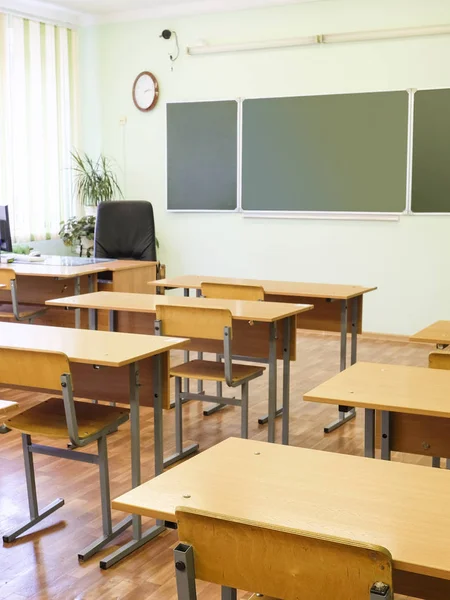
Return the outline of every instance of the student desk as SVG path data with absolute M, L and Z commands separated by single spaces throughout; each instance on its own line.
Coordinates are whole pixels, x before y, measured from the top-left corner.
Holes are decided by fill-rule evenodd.
M 130 404 L 132 486 L 137 487 L 141 483 L 139 403 L 154 407 L 155 474 L 163 471 L 163 448 L 162 409 L 169 404 L 169 384 L 168 367 L 170 350 L 183 346 L 187 341 L 175 338 L 120 333 L 104 332 L 12 323 L 0 323 L 0 346 L 21 349 L 62 352 L 67 355 L 71 364 L 74 392 L 77 397 Z M 159 525 L 142 534 L 140 517 L 134 516 L 132 520 L 113 528 L 113 538 L 133 523 L 133 540 L 101 561 L 101 568 L 108 568 L 162 532 L 164 528 Z
M 380 545 L 388 549 L 393 556 L 394 576 L 394 589 L 397 593 L 419 597 L 428 600 L 447 600 L 450 596 L 450 556 L 448 542 L 450 538 L 449 477 L 446 471 L 399 463 L 369 460 L 365 458 L 230 438 L 113 501 L 112 508 L 174 522 L 176 507 L 188 507 L 259 523 L 269 527 L 273 525 Z
M 450 344 L 450 321 L 443 321 L 438 321 L 429 326 L 410 337 L 410 341 L 426 343 L 431 343 L 445 347 Z
M 303 400 L 331 404 L 337 404 L 349 401 L 356 407 L 365 408 L 365 456 L 374 458 L 375 454 L 375 411 L 381 411 L 381 457 L 389 461 L 391 451 L 396 451 L 438 457 L 450 458 L 450 371 L 417 367 L 358 362 L 350 368 L 325 382 L 306 394 Z
M 17 262 L 0 264 L 0 268 L 13 269 L 17 275 L 18 294 L 20 302 L 24 304 L 43 304 L 49 299 L 66 297 L 99 289 L 107 289 L 113 291 L 124 291 L 148 293 L 155 292 L 148 285 L 148 280 L 156 278 L 156 262 L 117 260 L 78 266 L 61 266 L 51 262 L 54 257 L 48 257 L 48 262 L 21 263 Z M 81 318 L 80 311 L 75 312 L 75 321 L 72 315 L 59 308 L 52 308 L 34 322 L 39 324 L 75 327 L 81 327 Z M 11 301 L 10 292 L 0 290 L 0 303 L 7 303 Z M 107 329 L 107 322 L 102 319 L 101 324 L 101 329 Z M 102 274 L 107 274 L 108 281 L 97 281 L 102 279 Z M 132 332 L 139 332 L 134 326 Z
M 362 332 L 363 295 L 377 288 L 335 284 L 305 283 L 252 279 L 242 279 L 195 275 L 186 275 L 149 282 L 151 286 L 156 285 L 163 287 L 184 288 L 185 295 L 189 295 L 190 289 L 200 291 L 202 282 L 221 283 L 233 285 L 251 285 L 260 286 L 265 290 L 265 301 L 297 302 L 306 304 L 310 302 L 314 305 L 314 311 L 297 319 L 297 327 L 303 329 L 324 331 L 341 332 L 340 363 L 340 370 L 345 370 L 347 358 L 347 334 L 349 326 L 351 330 L 351 364 L 356 363 L 357 353 L 357 334 Z M 326 433 L 333 431 L 355 416 L 355 410 L 345 406 L 340 406 L 338 419 L 325 428 Z
M 48 301 L 46 305 L 91 309 L 90 323 L 95 329 L 95 310 L 107 310 L 111 312 L 141 312 L 146 318 L 148 331 L 152 332 L 157 305 L 163 305 L 219 308 L 231 310 L 233 320 L 233 354 L 243 354 L 257 358 L 269 357 L 269 414 L 268 439 L 271 443 L 275 441 L 275 421 L 277 386 L 277 358 L 283 359 L 283 405 L 286 409 L 283 416 L 283 443 L 288 445 L 289 435 L 289 407 L 290 361 L 296 359 L 296 350 L 295 335 L 291 335 L 292 323 L 296 316 L 310 311 L 313 307 L 310 305 L 216 299 L 173 297 L 139 294 L 98 292 L 73 297 Z M 214 340 L 191 340 L 187 348 L 192 350 L 223 353 L 223 344 Z

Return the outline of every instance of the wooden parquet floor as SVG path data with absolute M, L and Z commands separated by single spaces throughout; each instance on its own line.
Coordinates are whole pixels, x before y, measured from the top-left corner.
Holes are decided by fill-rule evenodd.
M 100 535 L 101 527 L 97 466 L 37 455 L 35 459 L 38 493 L 41 507 L 59 496 L 65 498 L 65 506 L 13 544 L 0 545 L 0 600 L 176 600 L 176 595 L 171 550 L 176 542 L 176 532 L 169 531 L 108 571 L 101 571 L 98 566 L 99 554 L 83 565 L 78 564 L 77 552 Z M 298 360 L 292 367 L 291 394 L 291 445 L 359 455 L 363 453 L 363 415 L 361 410 L 355 420 L 329 435 L 324 435 L 323 427 L 336 416 L 336 407 L 304 403 L 301 395 L 337 372 L 339 367 L 339 336 L 323 334 L 298 334 Z M 6 531 L 20 522 L 27 514 L 27 501 L 20 436 L 12 432 L 0 437 L 0 532 Z M 230 407 L 206 419 L 202 415 L 202 405 L 195 401 L 185 406 L 185 438 L 198 441 L 203 450 L 230 436 L 239 436 L 240 426 L 239 408 Z M 426 366 L 430 346 L 363 338 L 359 342 L 359 360 Z M 110 478 L 113 498 L 130 488 L 129 423 L 109 437 Z M 250 438 L 266 440 L 267 426 L 258 426 L 257 418 L 267 412 L 267 373 L 262 378 L 250 383 Z M 153 418 L 151 409 L 141 409 L 142 441 L 142 471 L 144 480 L 153 477 Z M 45 398 L 11 390 L 0 390 L 0 398 L 18 400 L 23 408 Z M 198 600 L 211 600 L 219 598 L 218 587 L 198 582 Z M 173 413 L 165 416 L 165 447 L 168 454 L 173 444 Z M 430 459 L 402 455 L 393 459 L 428 464 Z M 125 532 L 118 541 L 122 543 L 129 539 L 131 533 Z M 113 516 L 117 522 L 123 515 L 117 512 Z M 277 424 L 278 440 L 281 434 L 281 423 Z M 107 555 L 111 547 L 103 552 Z

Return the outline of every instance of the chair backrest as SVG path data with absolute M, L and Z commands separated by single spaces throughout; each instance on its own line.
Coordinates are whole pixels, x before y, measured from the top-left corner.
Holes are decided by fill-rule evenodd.
M 389 586 L 392 599 L 392 557 L 385 548 L 364 543 L 284 528 L 264 527 L 255 522 L 234 520 L 222 515 L 214 515 L 185 508 L 177 508 L 178 537 L 182 543 L 193 548 L 195 575 L 198 579 L 224 586 L 262 594 L 285 600 L 297 600 L 302 597 L 311 600 L 322 600 L 329 597 L 335 600 L 369 600 L 371 587 L 378 582 Z
M 261 286 L 229 284 L 207 282 L 203 282 L 201 286 L 202 297 L 203 295 L 205 298 L 228 299 L 254 301 L 264 301 L 264 290 Z
M 16 279 L 16 274 L 14 270 L 9 268 L 0 268 L 0 282 L 4 287 L 0 288 L 0 291 L 4 290 L 9 291 L 11 290 L 11 282 L 15 281 Z
M 431 352 L 429 355 L 429 367 L 437 369 L 445 369 L 450 370 L 450 354 L 447 352 Z
M 70 365 L 67 356 L 63 353 L 16 349 L 17 348 L 0 347 L 0 386 L 13 386 L 46 390 L 61 393 L 61 377 L 64 373 L 70 375 Z
M 232 336 L 232 316 L 230 311 L 226 309 L 216 308 L 208 308 L 184 306 L 175 306 L 162 304 L 156 306 L 156 320 L 161 322 L 162 331 L 162 335 L 192 338 L 219 340 L 224 340 L 224 328 L 230 328 L 230 340 Z
M 156 261 L 156 243 L 154 219 L 152 204 L 146 201 L 114 201 L 102 203 L 98 206 L 95 233 L 94 249 L 96 258 L 108 258 Z

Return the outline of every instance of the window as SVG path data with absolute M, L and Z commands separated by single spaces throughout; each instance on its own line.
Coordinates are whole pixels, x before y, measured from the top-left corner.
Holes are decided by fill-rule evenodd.
M 76 33 L 66 28 L 37 22 L 10 15 L 0 14 L 0 204 L 9 204 L 12 234 L 15 241 L 26 241 L 52 238 L 57 234 L 61 222 L 75 213 L 70 166 L 70 152 L 76 141 L 76 50 L 77 38 Z

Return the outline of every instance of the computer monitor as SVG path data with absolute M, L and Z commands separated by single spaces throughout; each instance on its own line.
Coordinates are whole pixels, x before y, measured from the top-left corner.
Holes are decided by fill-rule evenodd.
M 8 205 L 2 206 L 0 204 L 0 251 L 12 252 L 12 245 L 10 227 Z

